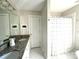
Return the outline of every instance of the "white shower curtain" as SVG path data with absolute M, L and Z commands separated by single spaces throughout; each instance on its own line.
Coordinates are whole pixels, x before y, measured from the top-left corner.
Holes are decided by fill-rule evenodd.
M 56 55 L 70 51 L 72 48 L 72 19 L 70 18 L 51 18 L 49 22 L 48 20 L 48 40 L 52 41 L 51 42 L 51 53 L 52 55 Z

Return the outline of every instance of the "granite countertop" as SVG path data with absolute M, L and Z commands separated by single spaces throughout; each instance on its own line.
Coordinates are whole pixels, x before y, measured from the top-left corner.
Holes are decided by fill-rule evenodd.
M 29 39 L 30 35 L 16 35 L 8 37 L 11 38 L 15 38 L 16 40 L 15 45 L 16 43 L 15 47 L 8 47 L 1 51 L 0 52 L 0 57 L 4 55 L 4 54 L 8 54 L 7 53 L 16 51 L 19 52 L 19 59 L 21 59 L 23 55 L 24 51 Z M 10 41 L 6 41 L 4 44 L 8 43 Z M 2 46 L 2 45 L 1 44 L 1 46 Z

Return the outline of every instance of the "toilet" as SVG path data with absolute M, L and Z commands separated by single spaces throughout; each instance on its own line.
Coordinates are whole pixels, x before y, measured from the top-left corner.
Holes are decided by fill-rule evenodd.
M 79 51 L 78 49 L 75 53 L 78 59 L 79 59 Z

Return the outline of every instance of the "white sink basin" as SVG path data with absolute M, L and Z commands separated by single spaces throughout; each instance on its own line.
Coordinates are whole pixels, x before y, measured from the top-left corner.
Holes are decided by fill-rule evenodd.
M 12 52 L 8 53 L 0 57 L 0 59 L 17 59 L 19 55 L 19 53 L 17 52 Z

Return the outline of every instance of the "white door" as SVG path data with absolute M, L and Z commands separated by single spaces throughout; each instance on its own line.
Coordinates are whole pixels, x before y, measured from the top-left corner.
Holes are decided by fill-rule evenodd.
M 9 14 L 0 14 L 0 40 L 3 39 L 4 39 L 8 38 L 10 34 L 9 31 Z
M 52 18 L 48 23 L 48 39 L 51 40 L 51 49 L 52 53 L 51 51 L 52 55 L 55 55 L 67 52 L 71 50 L 73 46 L 72 45 L 72 19 L 70 18 Z
M 40 40 L 41 42 L 40 37 L 40 16 L 34 15 L 30 16 L 29 15 L 30 28 L 30 33 L 32 34 L 30 40 L 31 38 L 31 48 L 36 47 L 40 47 Z
M 11 14 L 10 15 L 10 34 L 13 35 L 19 35 L 20 34 L 20 30 L 19 23 L 20 23 L 19 16 Z

